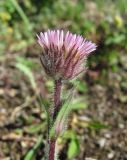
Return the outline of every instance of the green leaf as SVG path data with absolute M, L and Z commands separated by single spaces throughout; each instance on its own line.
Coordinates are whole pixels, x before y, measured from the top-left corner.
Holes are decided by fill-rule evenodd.
M 32 72 L 30 68 L 24 64 L 20 63 L 16 63 L 16 68 L 17 68 L 21 71 L 28 77 L 31 84 L 34 90 L 36 89 L 36 85 L 34 77 Z
M 31 150 L 29 151 L 28 152 L 24 158 L 24 160 L 33 160 L 33 159 L 36 155 L 39 148 L 42 142 L 42 136 L 40 137 L 39 138 L 37 142 Z
M 55 129 L 62 126 L 63 128 L 63 130 L 66 124 L 66 122 L 68 118 L 68 116 L 71 110 L 71 105 L 69 106 L 70 103 L 72 99 L 73 95 L 72 92 L 65 101 L 65 102 L 61 107 L 61 109 L 58 114 L 54 123 L 53 124 L 51 129 L 50 130 L 50 136 L 52 139 L 55 135 Z
M 44 108 L 45 113 L 46 113 L 47 124 L 48 128 L 50 125 L 51 120 L 48 109 L 49 107 L 48 108 L 49 104 L 47 100 L 46 102 L 46 99 L 45 99 L 40 96 L 38 96 L 38 99 L 41 107 L 42 105 Z M 48 134 L 49 132 L 49 128 L 48 129 Z
M 47 112 L 50 104 L 49 101 L 45 98 L 44 98 L 40 96 L 42 95 L 38 96 L 38 100 L 40 104 L 41 107 L 45 106 L 44 107 Z
M 28 67 L 32 69 L 36 67 L 37 66 L 34 62 L 30 60 L 25 58 L 26 57 L 17 56 L 16 58 L 17 62 L 23 64 Z
M 77 90 L 82 93 L 86 93 L 88 90 L 86 83 L 82 81 L 80 81 L 80 82 L 77 86 Z
M 107 38 L 105 42 L 106 45 L 114 44 L 118 44 L 122 43 L 125 39 L 125 35 L 123 34 L 115 34 L 117 35 L 112 35 Z
M 102 123 L 98 121 L 91 121 L 88 126 L 89 128 L 99 130 L 100 129 L 104 129 L 109 127 L 109 126 Z
M 78 140 L 76 139 L 71 139 L 70 143 L 69 144 L 68 153 L 67 151 L 68 159 L 70 160 L 74 158 L 79 152 L 80 149 Z
M 39 132 L 45 129 L 46 125 L 45 121 L 44 123 L 37 124 L 29 126 L 27 126 L 27 129 L 26 127 L 25 132 L 29 133 L 30 134 L 34 134 Z
M 76 133 L 72 130 L 67 130 L 67 132 L 66 130 L 62 136 L 62 139 L 66 141 L 69 141 L 68 150 L 67 151 L 67 155 L 69 160 L 74 158 L 79 152 L 80 150 L 80 146 L 78 138 Z
M 85 81 L 77 80 L 76 80 L 72 81 L 72 82 L 75 87 L 79 92 L 84 93 L 88 92 L 88 87 Z
M 31 31 L 30 33 L 31 30 L 32 32 L 31 24 L 28 18 L 28 17 L 23 10 L 19 4 L 17 0 L 9 0 L 15 8 L 20 16 L 24 22 L 24 23 L 26 26 L 30 36 Z
M 86 109 L 88 106 L 88 102 L 82 98 L 80 98 L 73 100 L 73 101 L 71 105 L 71 109 L 76 110 L 82 109 Z
M 111 51 L 109 55 L 108 53 L 108 61 L 110 65 L 116 65 L 118 63 L 119 59 L 119 53 L 116 51 Z
M 45 98 L 44 98 L 40 96 L 42 95 L 38 96 L 38 100 L 39 102 L 41 107 L 44 107 L 44 110 L 46 114 L 46 118 L 49 119 L 50 118 L 48 109 L 50 104 L 49 103 Z
M 46 83 L 46 86 L 49 92 L 51 92 L 54 85 L 52 80 L 48 80 Z
M 10 48 L 10 50 L 14 52 L 15 51 L 17 51 L 22 50 L 22 49 L 27 47 L 28 46 L 28 42 L 24 40 L 20 40 L 20 41 L 12 44 Z M 19 32 L 18 34 L 20 34 Z
M 76 133 L 72 130 L 67 130 L 67 132 L 66 130 L 62 136 L 63 139 L 77 139 L 77 137 Z

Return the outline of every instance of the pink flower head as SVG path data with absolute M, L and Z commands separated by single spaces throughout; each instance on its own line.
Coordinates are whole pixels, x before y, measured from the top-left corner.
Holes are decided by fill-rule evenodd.
M 90 41 L 88 41 L 81 36 L 79 35 L 73 34 L 68 31 L 67 33 L 64 33 L 63 30 L 47 30 L 49 31 L 42 33 L 41 31 L 40 35 L 37 35 L 38 39 L 38 42 L 42 48 L 42 53 L 40 58 L 41 60 L 41 62 L 47 74 L 55 79 L 70 79 L 74 78 L 80 74 L 81 72 L 85 70 L 84 61 L 85 60 L 86 60 L 88 55 L 93 51 L 96 50 L 96 45 Z

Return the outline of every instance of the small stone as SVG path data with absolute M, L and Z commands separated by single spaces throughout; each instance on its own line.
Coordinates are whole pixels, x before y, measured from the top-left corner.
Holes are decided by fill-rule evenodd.
M 110 152 L 108 155 L 108 159 L 112 159 L 114 156 L 114 152 Z
M 6 114 L 6 112 L 7 112 L 5 108 L 0 108 L 0 113 L 2 114 Z
M 105 138 L 101 138 L 98 142 L 99 145 L 102 149 L 104 147 L 106 143 L 106 139 Z
M 120 123 L 122 124 L 119 124 L 119 128 L 122 129 L 124 129 L 125 125 L 124 127 L 124 124 Z
M 107 133 L 106 132 L 105 136 L 108 140 L 109 139 L 111 138 L 111 134 Z
M 98 160 L 93 158 L 92 158 L 88 157 L 90 158 L 85 158 L 85 160 Z

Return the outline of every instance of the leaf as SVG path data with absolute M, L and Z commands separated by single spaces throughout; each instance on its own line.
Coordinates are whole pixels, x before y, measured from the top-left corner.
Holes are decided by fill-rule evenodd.
M 77 137 L 77 134 L 72 130 L 67 130 L 67 132 L 66 130 L 62 136 L 62 139 L 65 141 L 69 141 L 69 143 L 67 153 L 68 159 L 72 159 L 78 154 L 80 150 L 80 146 L 79 141 Z
M 16 68 L 17 68 L 21 71 L 28 77 L 31 84 L 34 90 L 36 89 L 36 85 L 34 77 L 32 72 L 30 68 L 27 66 L 21 63 L 16 63 Z
M 111 51 L 109 55 L 108 53 L 108 62 L 109 64 L 114 66 L 115 65 L 119 62 L 119 53 L 116 51 Z
M 117 35 L 110 36 L 106 39 L 105 44 L 107 45 L 114 44 L 118 44 L 122 43 L 125 39 L 125 35 L 123 34 L 115 34 Z
M 87 88 L 86 82 L 85 84 L 82 80 L 77 87 L 78 91 L 80 91 L 82 93 L 86 93 L 88 90 L 88 86 Z
M 71 142 L 69 144 L 68 153 L 67 151 L 68 159 L 72 159 L 78 154 L 80 149 L 78 140 L 76 139 L 71 139 Z
M 44 123 L 39 123 L 41 124 L 30 125 L 32 126 L 27 126 L 27 129 L 26 127 L 25 132 L 30 133 L 28 134 L 33 134 L 38 133 L 38 132 L 43 130 L 44 129 L 45 129 L 46 124 Z
M 104 129 L 109 127 L 109 126 L 102 123 L 98 121 L 91 121 L 88 126 L 89 128 L 94 129 L 98 129 L 96 130 L 100 129 Z
M 65 101 L 66 102 L 62 105 L 64 106 L 61 106 L 61 109 L 58 114 L 54 123 L 53 124 L 51 129 L 50 130 L 50 137 L 54 138 L 52 137 L 54 137 L 56 132 L 54 131 L 56 130 L 60 130 L 58 129 L 59 127 L 61 131 L 59 132 L 63 132 L 62 131 L 61 129 L 65 127 L 66 124 L 65 124 L 67 120 L 69 114 L 71 110 L 71 105 L 69 106 L 70 103 L 72 99 L 73 95 L 72 92 Z
M 86 109 L 88 106 L 88 102 L 86 101 L 82 98 L 80 98 L 73 100 L 73 101 L 71 105 L 71 109 L 76 110 L 82 109 Z
M 38 96 L 38 101 L 39 99 L 40 106 L 43 106 L 46 114 L 47 124 L 48 128 L 50 125 L 51 120 L 48 109 L 49 104 L 47 100 L 46 102 L 46 99 L 45 99 L 40 96 Z M 49 133 L 49 127 L 47 132 Z
M 44 98 L 40 95 L 38 96 L 38 100 L 39 102 L 41 107 L 44 107 L 46 111 L 47 111 L 50 104 L 48 100 L 45 98 Z
M 32 31 L 31 24 L 28 18 L 28 17 L 22 9 L 17 0 L 10 0 L 10 1 L 17 11 L 20 16 L 24 22 L 26 26 L 29 33 L 32 33 L 29 31 Z
M 124 26 L 123 18 L 119 15 L 116 15 L 114 18 L 116 23 L 116 26 L 119 28 L 125 27 Z
M 51 92 L 53 87 L 54 86 L 53 81 L 49 80 L 46 82 L 46 86 L 49 92 Z
M 34 62 L 30 60 L 25 58 L 26 57 L 17 56 L 16 58 L 17 62 L 23 64 L 28 67 L 32 69 L 36 67 L 37 66 Z
M 37 142 L 31 150 L 29 151 L 28 152 L 24 158 L 24 160 L 33 160 L 33 159 L 36 155 L 39 148 L 42 142 L 42 136 L 40 137 L 39 138 Z
M 27 41 L 23 40 L 22 39 L 19 43 L 19 41 L 14 43 L 10 46 L 10 50 L 14 52 L 14 51 L 18 51 L 22 49 L 27 47 L 28 43 Z M 19 34 L 20 34 L 20 33 L 19 32 Z
M 39 103 L 42 108 L 43 106 L 45 113 L 46 111 L 46 118 L 49 118 L 47 116 L 49 116 L 49 112 L 48 109 L 50 104 L 47 99 L 43 98 L 40 94 L 37 98 L 38 98 Z
M 85 83 L 81 81 L 77 86 L 77 90 L 81 92 L 82 93 L 86 93 L 88 90 L 86 83 Z
M 62 136 L 63 139 L 77 139 L 77 136 L 73 130 L 67 130 L 67 132 L 66 130 Z
M 79 80 L 76 80 L 72 81 L 73 84 L 78 91 L 82 93 L 86 93 L 88 90 L 87 84 L 83 81 Z

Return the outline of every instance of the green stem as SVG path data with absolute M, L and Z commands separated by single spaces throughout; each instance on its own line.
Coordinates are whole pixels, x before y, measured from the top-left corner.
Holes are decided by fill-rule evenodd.
M 55 121 L 58 111 L 59 112 L 61 104 L 61 91 L 62 83 L 61 78 L 60 80 L 56 80 L 55 82 L 54 97 L 54 110 L 52 114 L 53 122 Z M 56 143 L 56 139 L 55 138 L 51 139 L 53 138 L 49 139 L 49 149 L 48 160 L 55 160 L 55 153 Z

